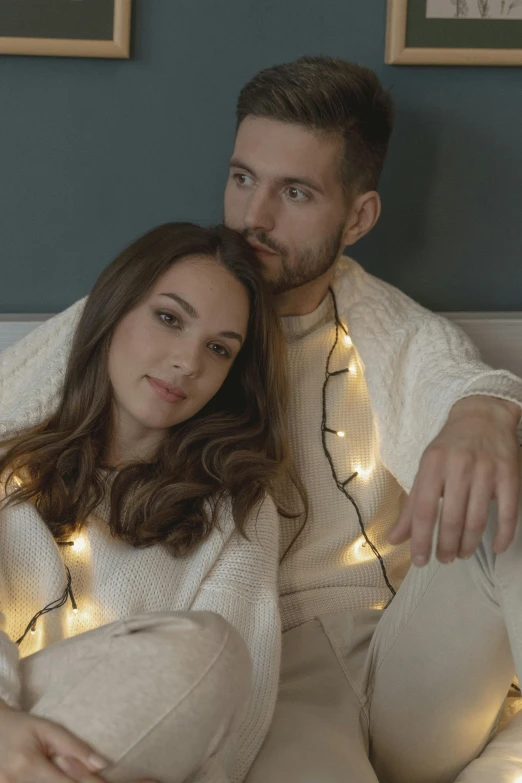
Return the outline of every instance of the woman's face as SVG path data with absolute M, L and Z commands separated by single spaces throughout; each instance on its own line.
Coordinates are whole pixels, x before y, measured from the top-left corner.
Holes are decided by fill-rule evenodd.
M 223 266 L 210 257 L 192 255 L 176 263 L 159 278 L 145 298 L 117 324 L 111 341 L 108 360 L 108 371 L 114 394 L 116 435 L 120 445 L 127 445 L 132 452 L 142 441 L 152 447 L 160 442 L 167 429 L 195 415 L 218 391 L 225 379 L 246 338 L 249 314 L 248 294 L 242 284 Z

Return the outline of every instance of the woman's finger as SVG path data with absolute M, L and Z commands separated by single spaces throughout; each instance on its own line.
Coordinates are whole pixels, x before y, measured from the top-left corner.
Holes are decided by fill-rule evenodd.
M 101 777 L 92 774 L 81 762 L 74 758 L 57 756 L 53 758 L 53 762 L 64 772 L 68 775 L 69 778 L 77 783 L 105 783 L 105 780 Z M 136 781 L 136 783 L 157 783 L 157 782 L 149 779 L 144 781 Z
M 80 761 L 76 758 L 63 756 L 54 756 L 52 759 L 53 763 L 69 777 L 67 778 L 78 783 L 105 783 L 104 779 L 94 773 Z
M 48 758 L 43 755 L 35 756 L 25 764 L 19 765 L 15 773 L 7 771 L 7 775 L 6 780 L 21 781 L 24 783 L 73 783 L 72 779 L 57 768 Z
M 40 741 L 46 749 L 46 755 L 77 760 L 92 773 L 98 773 L 108 765 L 107 761 L 102 758 L 86 743 L 61 726 L 51 721 L 43 719 L 38 722 L 36 730 Z

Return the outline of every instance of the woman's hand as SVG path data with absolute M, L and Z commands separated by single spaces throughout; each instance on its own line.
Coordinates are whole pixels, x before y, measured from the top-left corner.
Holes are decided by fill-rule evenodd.
M 106 783 L 99 773 L 109 764 L 96 754 L 90 746 L 57 724 L 30 714 L 12 709 L 0 700 L 0 783 L 77 783 Z M 153 781 L 143 781 L 140 783 L 153 783 Z

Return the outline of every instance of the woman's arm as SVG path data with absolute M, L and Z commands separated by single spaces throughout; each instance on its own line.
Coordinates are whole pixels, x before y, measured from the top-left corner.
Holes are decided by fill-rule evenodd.
M 192 609 L 214 611 L 230 622 L 241 634 L 251 654 L 253 666 L 253 689 L 248 709 L 233 746 L 229 751 L 227 765 L 232 783 L 243 781 L 260 748 L 270 725 L 276 701 L 280 665 L 281 631 L 278 603 L 277 576 L 279 552 L 278 532 L 279 520 L 274 503 L 267 497 L 252 513 L 246 528 L 249 542 L 234 532 L 230 535 L 217 562 L 202 584 Z

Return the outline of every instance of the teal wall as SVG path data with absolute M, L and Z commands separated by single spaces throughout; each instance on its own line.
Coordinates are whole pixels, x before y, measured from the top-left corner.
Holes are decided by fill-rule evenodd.
M 60 310 L 88 291 L 98 273 L 128 241 L 154 225 L 172 218 L 208 222 L 220 220 L 222 195 L 233 138 L 235 97 L 242 84 L 261 68 L 305 54 L 327 54 L 349 58 L 374 68 L 392 92 L 397 106 L 396 128 L 382 185 L 384 212 L 378 227 L 351 252 L 370 271 L 390 281 L 427 306 L 440 310 L 522 310 L 521 248 L 522 221 L 522 68 L 478 68 L 390 67 L 383 64 L 385 16 L 385 0 L 134 0 L 133 57 L 128 61 L 0 56 L 0 312 L 51 312 Z

